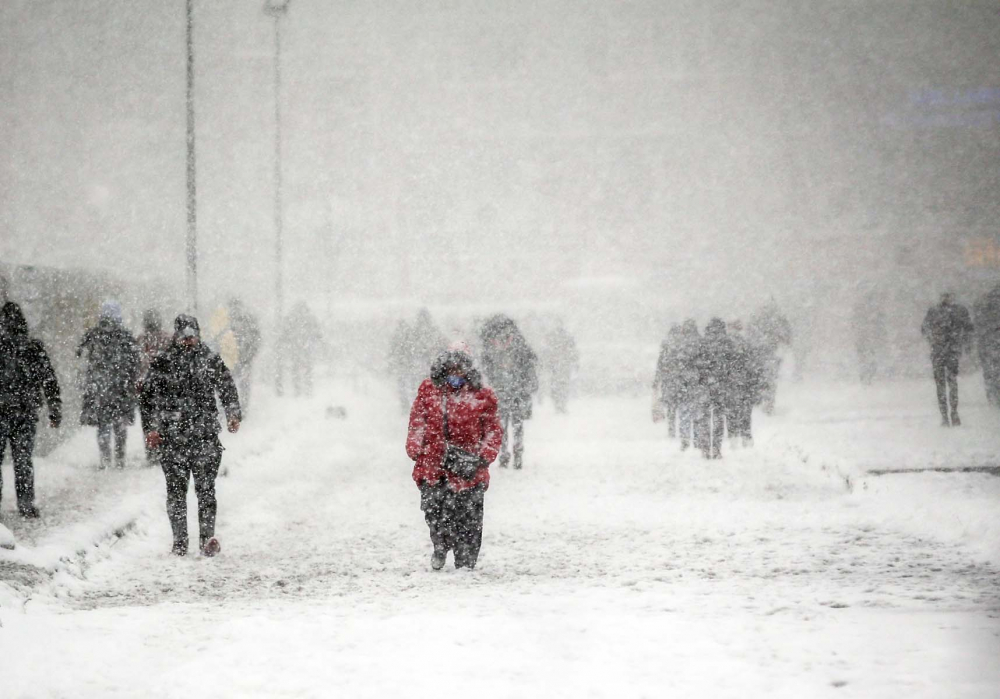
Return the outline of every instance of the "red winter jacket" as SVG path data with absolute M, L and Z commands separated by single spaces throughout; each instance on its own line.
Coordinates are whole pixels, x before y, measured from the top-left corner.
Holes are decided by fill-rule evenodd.
M 444 406 L 447 401 L 449 442 L 453 445 L 479 455 L 487 465 L 494 461 L 501 445 L 502 429 L 498 414 L 497 398 L 492 389 L 485 386 L 477 389 L 468 383 L 457 391 L 446 385 L 437 385 L 429 378 L 421 384 L 411 409 L 406 447 L 407 455 L 416 462 L 411 475 L 418 487 L 424 481 L 435 483 L 444 475 L 451 490 L 459 492 L 482 484 L 485 490 L 489 484 L 489 466 L 481 466 L 470 481 L 442 469 L 445 449 L 444 426 Z

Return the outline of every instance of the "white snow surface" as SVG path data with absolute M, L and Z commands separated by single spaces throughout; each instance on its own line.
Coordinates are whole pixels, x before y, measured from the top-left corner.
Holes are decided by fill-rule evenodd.
M 9 486 L 2 513 L 18 547 L 0 552 L 0 695 L 7 697 L 410 697 L 462 695 L 481 697 L 999 697 L 1000 682 L 1000 478 L 983 473 L 872 474 L 867 471 L 997 465 L 1000 432 L 975 379 L 963 380 L 963 427 L 939 428 L 931 382 L 898 382 L 863 388 L 837 384 L 782 384 L 777 416 L 755 415 L 757 443 L 753 449 L 726 449 L 723 461 L 709 462 L 667 440 L 664 427 L 651 423 L 648 397 L 578 398 L 563 416 L 544 403 L 526 429 L 527 457 L 523 472 L 495 468 L 487 499 L 483 551 L 476 571 L 430 571 L 428 538 L 403 447 L 406 426 L 389 384 L 327 381 L 312 399 L 276 398 L 260 390 L 256 409 L 238 435 L 224 435 L 226 477 L 218 479 L 220 557 L 170 557 L 162 474 L 142 467 L 138 429 L 130 434 L 133 465 L 124 471 L 97 472 L 93 431 L 85 431 L 36 465 L 41 521 L 25 523 L 16 516 Z M 345 406 L 347 419 L 335 419 L 331 406 Z

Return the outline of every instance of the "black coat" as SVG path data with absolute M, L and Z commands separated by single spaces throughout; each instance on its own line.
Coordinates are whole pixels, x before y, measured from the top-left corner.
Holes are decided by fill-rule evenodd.
M 739 335 L 729 336 L 731 341 L 733 354 L 728 373 L 728 391 L 730 404 L 734 406 L 751 406 L 759 403 L 762 397 L 766 380 L 763 364 L 759 352 L 749 341 Z
M 101 423 L 116 420 L 133 421 L 137 401 L 136 388 L 140 366 L 140 352 L 134 337 L 120 322 L 102 319 L 97 326 L 86 332 L 77 351 L 77 357 L 86 354 L 87 367 L 80 424 L 95 426 Z
M 928 310 L 920 330 L 931 344 L 932 356 L 936 358 L 956 357 L 961 354 L 962 350 L 970 348 L 973 330 L 973 326 L 968 309 L 960 304 L 943 302 Z
M 44 401 L 48 403 L 50 417 L 57 425 L 61 420 L 61 395 L 55 372 L 43 345 L 39 340 L 28 337 L 26 329 L 22 332 L 11 332 L 0 335 L 0 417 L 15 416 L 22 418 L 37 419 L 37 414 Z
M 216 401 L 217 394 L 223 406 L 227 420 L 242 419 L 237 389 L 230 372 L 219 355 L 212 351 L 203 342 L 192 348 L 175 343 L 153 361 L 141 394 L 141 406 L 150 431 L 158 431 L 167 445 L 208 438 L 218 434 L 221 429 Z
M 520 409 L 522 418 L 528 419 L 531 415 L 531 395 L 539 389 L 536 365 L 538 358 L 527 344 L 523 337 L 518 334 L 499 341 L 491 341 L 484 345 L 482 359 L 484 372 L 497 395 L 501 405 L 501 410 Z
M 701 396 L 713 402 L 726 403 L 730 399 L 732 386 L 732 372 L 738 365 L 737 350 L 732 338 L 723 333 L 706 333 L 701 342 L 694 360 L 698 373 L 698 385 L 701 390 Z

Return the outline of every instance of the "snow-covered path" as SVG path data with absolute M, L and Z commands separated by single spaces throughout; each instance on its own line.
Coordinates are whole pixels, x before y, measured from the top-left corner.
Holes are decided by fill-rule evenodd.
M 360 390 L 331 385 L 311 402 L 271 401 L 234 437 L 226 437 L 229 477 L 219 481 L 221 556 L 213 560 L 171 558 L 160 474 L 139 469 L 121 474 L 92 474 L 78 455 L 90 442 L 75 442 L 51 460 L 69 478 L 107 478 L 102 503 L 118 514 L 62 516 L 55 494 L 44 501 L 56 531 L 31 539 L 34 546 L 0 554 L 0 657 L 4 657 L 3 684 L 18 696 L 420 696 L 469 691 L 484 696 L 828 696 L 994 697 L 1000 694 L 1000 583 L 995 546 L 1000 479 L 984 475 L 927 474 L 870 478 L 863 469 L 888 462 L 899 467 L 976 460 L 997 453 L 988 411 L 971 402 L 962 440 L 936 430 L 931 404 L 916 404 L 919 384 L 863 397 L 827 386 L 820 402 L 808 388 L 790 388 L 782 415 L 760 423 L 758 445 L 711 464 L 666 442 L 641 399 L 612 398 L 577 401 L 570 415 L 556 416 L 543 406 L 527 431 L 529 464 L 522 473 L 495 469 L 487 506 L 483 551 L 477 571 L 429 571 L 427 538 L 402 446 L 405 425 L 387 388 L 374 383 Z M 27 562 L 57 570 L 4 593 L 3 570 L 28 569 Z M 72 554 L 84 534 L 123 527 L 128 530 L 60 563 L 59 543 Z M 334 419 L 326 409 L 334 404 L 347 406 L 348 420 Z M 921 437 L 934 446 L 933 456 L 918 448 Z M 886 446 L 902 448 L 898 460 L 886 455 Z

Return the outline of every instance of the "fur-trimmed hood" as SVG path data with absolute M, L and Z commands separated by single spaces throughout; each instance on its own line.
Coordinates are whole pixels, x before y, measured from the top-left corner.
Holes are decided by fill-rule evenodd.
M 475 367 L 471 356 L 465 352 L 454 350 L 449 350 L 440 354 L 431 366 L 430 379 L 435 386 L 440 387 L 446 385 L 446 380 L 449 373 L 449 369 L 453 367 L 459 370 L 466 378 L 469 386 L 474 390 L 482 389 L 482 378 L 480 373 Z

